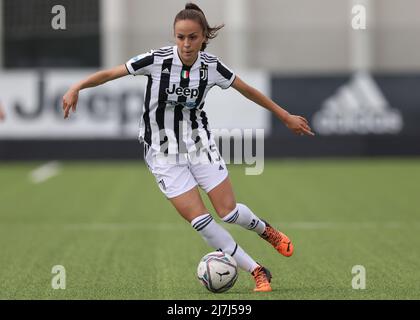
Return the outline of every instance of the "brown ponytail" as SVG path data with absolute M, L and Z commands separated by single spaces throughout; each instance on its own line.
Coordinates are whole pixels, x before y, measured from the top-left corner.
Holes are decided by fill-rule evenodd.
M 208 24 L 207 20 L 203 11 L 195 4 L 191 3 L 187 3 L 185 6 L 185 9 L 181 10 L 176 16 L 174 20 L 174 28 L 177 21 L 182 20 L 192 20 L 197 22 L 201 25 L 203 32 L 204 36 L 206 37 L 206 41 L 202 44 L 201 51 L 203 51 L 206 49 L 209 39 L 216 38 L 218 30 L 224 27 L 224 24 L 218 26 L 212 27 Z

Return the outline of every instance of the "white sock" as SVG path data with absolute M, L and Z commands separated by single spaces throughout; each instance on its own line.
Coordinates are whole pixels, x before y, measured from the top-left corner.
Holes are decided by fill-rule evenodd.
M 235 209 L 226 216 L 221 219 L 228 223 L 234 223 L 239 225 L 249 230 L 253 230 L 259 234 L 262 234 L 265 230 L 266 224 L 251 211 L 246 205 L 238 203 Z
M 204 214 L 197 217 L 191 221 L 191 224 L 194 229 L 199 232 L 207 244 L 215 249 L 226 253 L 232 256 L 236 261 L 240 268 L 248 272 L 252 272 L 255 268 L 259 266 L 234 240 L 230 234 L 225 229 L 215 222 L 210 214 Z

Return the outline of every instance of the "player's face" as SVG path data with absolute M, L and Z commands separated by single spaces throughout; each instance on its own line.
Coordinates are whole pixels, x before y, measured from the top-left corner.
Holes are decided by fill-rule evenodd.
M 174 31 L 178 52 L 184 64 L 190 65 L 194 63 L 197 58 L 198 54 L 205 39 L 202 28 L 199 23 L 193 20 L 178 20 L 175 25 Z

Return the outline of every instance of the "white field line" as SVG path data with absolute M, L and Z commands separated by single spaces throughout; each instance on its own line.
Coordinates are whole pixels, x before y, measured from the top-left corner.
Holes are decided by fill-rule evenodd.
M 59 173 L 61 169 L 61 165 L 56 161 L 51 161 L 37 168 L 30 172 L 29 177 L 29 178 L 31 182 L 36 184 L 44 182 Z
M 333 229 L 373 229 L 377 228 L 396 229 L 402 228 L 410 225 L 407 223 L 396 221 L 391 221 L 387 222 L 288 222 L 277 224 L 281 226 L 293 229 L 306 229 L 310 230 Z M 419 222 L 414 225 L 419 225 Z
M 346 229 L 390 229 L 413 228 L 420 228 L 420 221 L 412 222 L 411 223 L 405 222 L 392 221 L 388 222 L 363 222 L 359 223 L 353 222 L 344 222 L 340 223 L 330 222 L 297 222 L 277 223 L 273 223 L 273 225 L 278 226 L 280 230 L 284 229 L 305 230 L 323 230 Z M 155 224 L 149 223 L 78 223 L 74 224 L 63 224 L 61 226 L 68 230 L 145 230 L 145 231 L 149 230 L 153 231 L 158 230 L 164 231 L 177 230 L 181 230 L 186 228 L 189 224 L 172 223 L 159 223 Z M 231 225 L 219 222 L 220 225 L 229 230 L 241 230 L 239 226 Z
M 165 231 L 176 231 L 185 230 L 191 228 L 188 223 L 135 223 L 98 223 L 94 222 L 90 223 L 59 223 L 55 224 L 45 223 L 0 223 L 0 229 L 5 228 L 34 228 L 39 230 L 44 228 L 49 229 L 76 231 Z M 387 222 L 334 222 L 295 222 L 275 223 L 272 224 L 282 230 L 315 230 L 348 230 L 401 229 L 405 228 L 412 229 L 420 229 L 420 221 L 404 222 L 391 221 Z M 229 231 L 244 230 L 240 226 L 220 222 L 218 223 Z

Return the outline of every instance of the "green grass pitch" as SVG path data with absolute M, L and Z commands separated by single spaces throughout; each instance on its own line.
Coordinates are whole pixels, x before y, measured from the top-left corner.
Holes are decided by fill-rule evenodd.
M 272 293 L 252 293 L 254 284 L 250 275 L 241 270 L 237 282 L 231 290 L 222 294 L 213 294 L 205 290 L 196 279 L 196 267 L 201 257 L 212 250 L 204 242 L 196 231 L 179 216 L 160 192 L 152 176 L 142 162 L 62 162 L 60 173 L 42 183 L 34 184 L 29 179 L 29 173 L 43 163 L 17 163 L 5 162 L 0 165 L 0 299 L 362 299 L 420 299 L 420 159 L 297 160 L 266 161 L 263 175 L 246 177 L 244 167 L 231 165 L 229 169 L 238 202 L 245 203 L 257 214 L 288 234 L 295 243 L 295 255 L 290 258 L 283 257 L 254 233 L 238 227 L 224 224 L 241 246 L 257 261 L 269 268 L 273 274 Z M 66 272 L 66 290 L 53 290 L 50 284 L 54 276 L 51 271 L 54 265 L 64 265 Z M 353 265 L 363 265 L 366 270 L 366 290 L 352 289 Z M 212 207 L 206 199 L 210 212 L 216 216 Z

